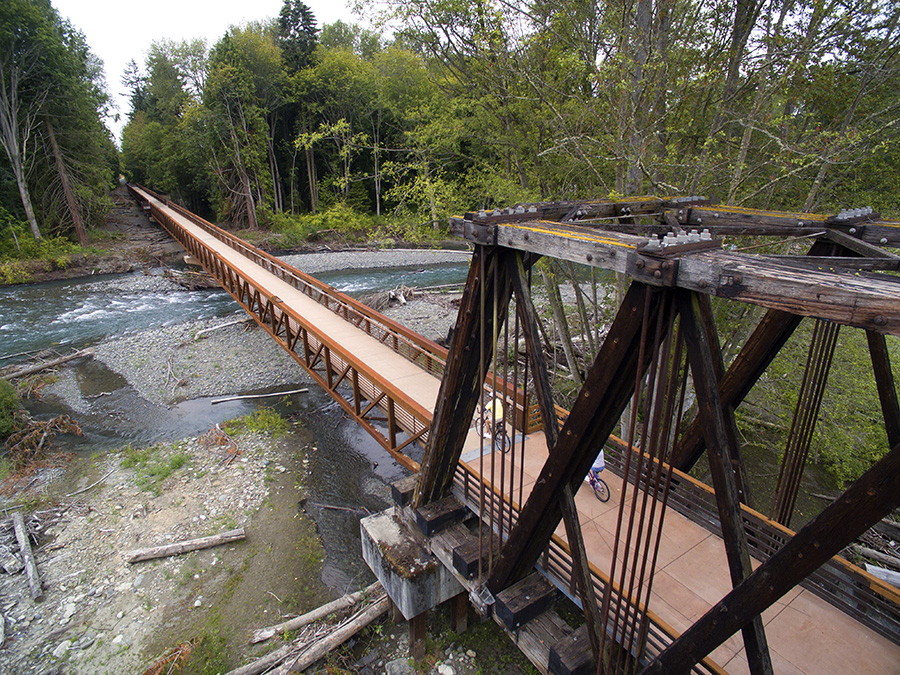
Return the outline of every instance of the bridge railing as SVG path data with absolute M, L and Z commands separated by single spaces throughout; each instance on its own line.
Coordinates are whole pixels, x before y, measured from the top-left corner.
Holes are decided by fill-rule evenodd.
M 281 260 L 261 250 L 178 205 L 173 203 L 145 188 L 141 188 L 190 221 L 246 257 L 344 319 L 390 347 L 396 352 L 438 378 L 442 377 L 448 351 L 436 343 L 373 310 L 367 306 Z
M 801 585 L 844 612 L 895 643 L 900 645 L 900 592 L 857 566 L 836 556 L 807 577 Z M 714 491 L 709 486 L 678 470 L 674 470 L 667 504 L 682 515 L 718 536 L 722 537 Z M 751 554 L 760 561 L 765 561 L 783 547 L 794 535 L 793 531 L 742 504 L 742 517 Z M 624 479 L 625 456 L 629 446 L 623 441 L 612 436 L 605 446 L 606 468 Z M 645 469 L 641 479 L 646 484 L 652 463 L 644 462 Z M 630 476 L 629 481 L 634 482 L 635 476 Z M 632 468 L 639 463 L 632 461 Z
M 251 280 L 225 256 L 221 255 L 221 246 L 216 250 L 205 236 L 196 236 L 175 220 L 175 216 L 188 219 L 182 211 L 151 200 L 149 206 L 155 218 L 222 286 L 285 350 L 289 352 L 328 393 L 401 464 L 412 471 L 418 471 L 418 463 L 407 454 L 406 448 L 413 443 L 426 444 L 431 422 L 431 411 L 379 376 L 364 362 L 338 344 L 334 343 L 311 322 L 301 316 L 278 297 L 275 289 Z M 229 245 L 277 278 L 286 282 L 293 276 L 300 282 L 306 281 L 302 272 L 285 277 L 277 271 L 292 272 L 271 263 L 281 262 L 268 256 L 248 256 L 239 241 L 232 240 Z M 355 302 L 325 304 L 326 296 L 321 303 L 353 324 L 351 311 Z M 373 335 L 388 335 L 382 341 L 403 355 L 403 342 L 388 330 Z M 383 323 L 364 316 L 357 325 L 364 330 L 368 326 L 370 335 Z M 423 368 L 434 368 L 437 360 L 421 355 L 416 363 Z M 215 237 L 221 244 L 229 243 L 219 237 Z M 202 227 L 205 233 L 212 234 L 207 227 Z

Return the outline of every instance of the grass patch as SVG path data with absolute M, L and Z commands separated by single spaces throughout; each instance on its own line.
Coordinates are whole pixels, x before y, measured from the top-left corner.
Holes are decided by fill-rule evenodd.
M 238 435 L 246 433 L 264 433 L 274 437 L 280 436 L 288 432 L 290 428 L 290 422 L 280 414 L 271 408 L 260 408 L 254 413 L 227 421 L 222 425 L 224 430 L 230 435 Z
M 157 446 L 152 446 L 142 449 L 134 449 L 129 446 L 125 450 L 125 456 L 120 463 L 123 468 L 133 468 L 136 472 L 136 483 L 141 489 L 159 495 L 161 483 L 175 472 L 188 464 L 190 456 L 186 452 L 180 451 L 166 457 L 161 456 L 161 448 Z

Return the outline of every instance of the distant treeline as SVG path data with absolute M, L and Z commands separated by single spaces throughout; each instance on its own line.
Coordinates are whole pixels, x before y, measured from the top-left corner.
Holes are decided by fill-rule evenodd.
M 370 30 L 339 22 L 319 27 L 310 9 L 299 0 L 285 0 L 278 18 L 231 28 L 217 43 L 156 41 L 143 64 L 132 63 L 125 78 L 132 102 L 122 141 L 122 168 L 128 178 L 168 194 L 195 210 L 242 228 L 285 228 L 303 217 L 338 210 L 342 218 L 390 216 L 400 222 L 436 229 L 450 213 L 522 201 L 637 194 L 705 194 L 733 204 L 813 210 L 869 205 L 889 215 L 900 212 L 896 178 L 900 170 L 900 6 L 888 0 L 637 0 L 628 3 L 575 0 L 361 0 L 357 10 L 379 28 Z M 22 92 L 32 109 L 30 139 L 3 143 L 29 153 L 25 181 L 40 198 L 37 210 L 50 229 L 70 224 L 51 138 L 53 129 L 76 184 L 76 206 L 86 210 L 115 162 L 97 116 L 105 102 L 84 41 L 41 0 L 7 0 L 0 30 L 31 12 L 54 29 L 39 38 L 58 44 L 59 61 L 81 66 L 44 68 L 49 85 Z M 21 222 L 26 216 L 16 190 L 16 154 L 8 149 L 0 168 L 3 214 Z

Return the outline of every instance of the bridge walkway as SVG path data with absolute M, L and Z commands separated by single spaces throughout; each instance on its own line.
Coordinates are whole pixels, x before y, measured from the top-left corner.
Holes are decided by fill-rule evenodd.
M 292 355 L 324 385 L 379 440 L 405 434 L 407 440 L 384 446 L 395 455 L 411 441 L 422 441 L 433 416 L 441 380 L 438 368 L 428 367 L 397 351 L 397 339 L 379 338 L 361 327 L 368 321 L 348 318 L 287 281 L 284 272 L 273 272 L 268 256 L 261 264 L 245 256 L 233 242 L 222 241 L 225 234 L 181 209 L 170 207 L 150 193 L 132 188 L 152 209 L 154 215 Z M 900 673 L 900 647 L 807 590 L 797 587 L 763 615 L 776 673 Z M 722 539 L 671 508 L 667 512 L 650 604 L 650 617 L 666 643 L 690 626 L 732 588 Z M 472 484 L 480 485 L 499 470 L 522 472 L 521 490 L 503 496 L 514 519 L 517 506 L 524 503 L 549 454 L 541 430 L 516 439 L 516 448 L 525 448 L 517 467 L 512 466 L 514 453 L 490 452 L 473 428 L 466 441 L 453 492 L 472 506 Z M 576 503 L 593 575 L 599 580 L 610 567 L 618 507 L 622 497 L 622 479 L 611 470 L 603 474 L 613 493 L 608 503 L 599 503 L 586 482 L 576 494 Z M 736 634 L 694 669 L 702 673 L 749 673 L 740 636 Z M 566 577 L 565 566 L 545 558 L 544 573 L 564 591 L 571 586 L 571 577 Z M 334 390 L 354 379 L 354 400 L 341 399 Z M 375 423 L 366 421 L 365 414 L 378 405 L 389 414 Z M 553 539 L 567 555 L 565 530 L 560 524 Z M 406 406 L 407 418 L 397 414 L 394 404 Z M 357 386 L 356 377 L 370 381 L 366 387 Z M 435 349 L 430 357 L 440 362 L 441 353 Z M 387 434 L 374 428 L 388 426 Z M 413 470 L 416 462 L 403 462 Z

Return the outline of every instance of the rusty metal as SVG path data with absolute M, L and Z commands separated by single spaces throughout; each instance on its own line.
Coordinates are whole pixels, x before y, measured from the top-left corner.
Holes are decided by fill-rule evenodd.
M 790 526 L 803 473 L 809 453 L 815 428 L 822 402 L 825 387 L 835 351 L 840 325 L 831 322 L 816 320 L 807 356 L 807 360 L 785 450 L 780 467 L 772 508 L 772 518 L 785 526 Z
M 329 340 L 277 297 L 253 286 L 236 267 L 218 256 L 203 242 L 189 235 L 167 212 L 171 209 L 320 304 L 380 341 L 424 370 L 440 377 L 447 359 L 445 349 L 343 294 L 175 205 L 166 206 L 152 193 L 132 186 L 131 191 L 148 205 L 153 216 L 289 354 L 387 451 L 402 465 L 413 471 L 418 471 L 418 463 L 403 451 L 413 443 L 426 443 L 433 413 L 388 383 L 381 382 L 377 374 L 362 361 Z

